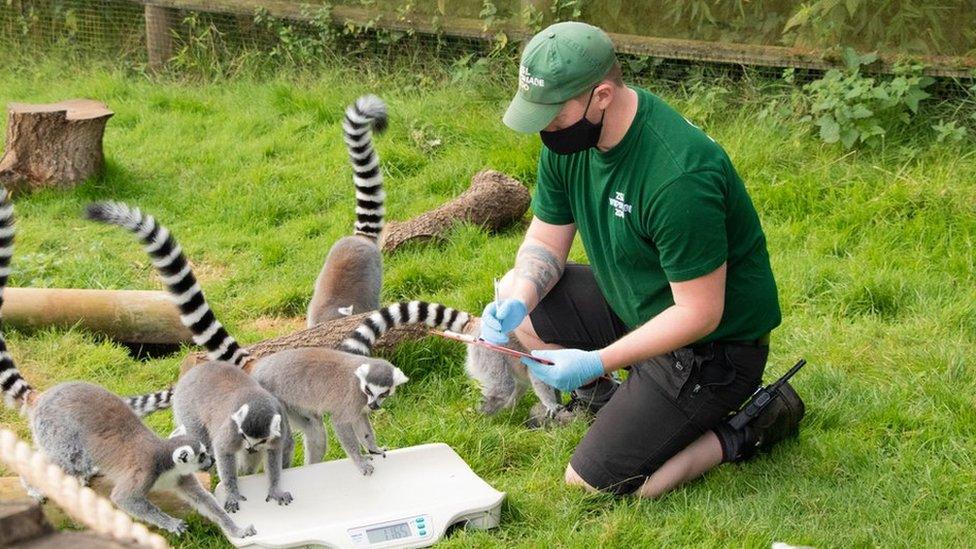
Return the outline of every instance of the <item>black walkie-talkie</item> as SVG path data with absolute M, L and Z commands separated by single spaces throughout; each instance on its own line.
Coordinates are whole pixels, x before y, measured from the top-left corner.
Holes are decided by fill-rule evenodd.
M 792 368 L 781 377 L 771 384 L 765 387 L 760 387 L 752 396 L 743 408 L 739 411 L 729 420 L 729 424 L 736 429 L 740 429 L 760 413 L 776 398 L 780 396 L 780 388 L 795 374 L 806 364 L 805 359 L 800 359 Z

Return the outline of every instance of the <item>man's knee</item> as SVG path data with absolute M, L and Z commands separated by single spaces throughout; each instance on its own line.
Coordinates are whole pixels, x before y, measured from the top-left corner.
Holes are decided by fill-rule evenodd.
M 565 483 L 570 486 L 575 486 L 580 487 L 591 493 L 595 493 L 600 491 L 589 485 L 573 468 L 571 464 L 567 464 L 564 477 Z

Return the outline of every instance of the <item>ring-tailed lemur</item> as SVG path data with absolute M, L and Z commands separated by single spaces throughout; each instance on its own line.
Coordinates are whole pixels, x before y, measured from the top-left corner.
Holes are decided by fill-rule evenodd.
M 364 320 L 340 346 L 340 350 L 320 348 L 300 348 L 281 351 L 259 359 L 255 364 L 251 375 L 285 405 L 292 428 L 303 433 L 305 464 L 320 462 L 327 450 L 327 436 L 322 417 L 328 413 L 335 433 L 345 453 L 364 475 L 372 473 L 371 455 L 385 455 L 385 449 L 378 446 L 368 415 L 369 411 L 378 409 L 386 398 L 392 395 L 397 387 L 408 380 L 401 370 L 385 360 L 366 357 L 377 339 L 388 330 L 401 325 L 422 323 L 433 328 L 459 330 L 469 321 L 469 314 L 434 303 L 414 301 L 394 304 L 375 312 Z M 367 457 L 361 454 L 361 447 L 367 451 Z
M 471 345 L 467 349 L 465 365 L 466 374 L 480 385 L 483 398 L 480 408 L 483 413 L 490 415 L 514 405 L 524 392 L 527 380 L 546 410 L 547 417 L 555 417 L 563 407 L 557 390 L 534 377 L 518 359 L 477 346 Z M 406 310 L 403 303 L 371 314 L 340 347 L 344 351 L 368 356 L 373 345 L 380 335 L 386 331 L 391 324 L 399 325 L 396 319 L 408 314 L 413 318 L 428 317 L 428 311 L 416 305 L 416 312 Z M 450 319 L 450 330 L 478 336 L 481 328 L 480 320 L 462 311 L 447 309 L 450 315 L 457 315 L 457 319 Z M 505 346 L 524 352 L 528 351 L 513 338 Z M 441 310 L 434 310 L 433 323 L 438 324 L 442 323 Z
M 351 360 L 348 354 L 368 355 L 375 341 L 388 330 L 397 326 L 420 323 L 436 328 L 462 330 L 470 317 L 467 313 L 432 303 L 415 301 L 395 304 L 375 312 L 364 320 L 341 345 L 341 351 L 329 351 L 324 354 L 335 353 L 335 361 L 356 365 L 346 378 L 360 390 L 344 394 L 350 384 L 334 375 L 335 369 L 325 363 L 309 366 L 309 361 L 321 356 L 320 349 L 296 349 L 277 353 L 261 359 L 261 375 L 257 375 L 258 365 L 254 367 L 254 379 L 266 383 L 271 392 L 288 406 L 292 417 L 302 418 L 297 428 L 315 439 L 306 443 L 306 459 L 319 461 L 325 452 L 324 441 L 319 445 L 317 434 L 325 435 L 321 417 L 327 412 L 333 414 L 333 423 L 344 449 L 366 475 L 373 469 L 359 454 L 359 442 L 370 452 L 383 452 L 377 445 L 366 415 L 353 415 L 344 404 L 353 406 L 356 412 L 378 408 L 381 402 L 406 380 L 406 376 L 388 362 L 374 359 L 364 362 L 360 355 Z M 251 358 L 216 321 L 169 231 L 138 211 L 116 203 L 90 205 L 88 212 L 89 218 L 123 226 L 140 235 L 156 266 L 166 273 L 177 272 L 179 277 L 164 278 L 170 291 L 181 305 L 191 301 L 199 304 L 196 309 L 182 308 L 182 318 L 194 334 L 195 341 L 209 342 L 210 357 L 233 347 L 232 364 L 239 365 Z M 173 389 L 131 398 L 136 409 L 142 401 L 153 402 L 153 409 L 159 409 L 172 400 L 177 422 L 183 422 L 187 414 L 181 411 L 199 400 L 207 401 L 219 386 L 214 375 L 202 381 L 196 379 L 219 365 L 226 371 L 226 363 L 214 362 L 190 370 Z M 236 480 L 221 470 L 221 454 L 217 453 L 218 471 L 229 486 L 228 493 L 236 492 Z M 275 381 L 280 376 L 290 380 L 302 380 L 301 390 L 292 395 L 286 384 Z M 293 442 L 282 431 L 281 436 L 287 438 L 282 455 L 285 466 L 290 466 Z M 224 372 L 221 376 L 240 378 L 237 385 L 244 385 L 245 372 Z M 214 333 L 219 333 L 220 345 L 212 344 L 217 337 L 198 333 L 201 326 Z M 166 243 L 159 245 L 154 239 L 154 234 L 165 234 Z M 313 394 L 314 405 L 302 400 L 303 394 Z M 190 323 L 186 319 L 207 318 L 207 323 Z M 226 389 L 220 389 L 221 401 L 227 401 Z M 317 425 L 306 420 L 317 415 Z M 307 368 L 317 368 L 313 375 Z M 198 392 L 202 393 L 199 399 L 193 397 Z M 244 410 L 245 416 L 255 410 Z M 270 475 L 276 474 L 266 465 Z M 280 424 L 288 429 L 287 421 Z
M 467 349 L 465 369 L 468 375 L 479 383 L 483 397 L 480 410 L 489 416 L 503 409 L 512 407 L 524 393 L 528 381 L 537 397 L 545 408 L 547 417 L 554 417 L 564 407 L 560 401 L 560 394 L 557 390 L 532 376 L 518 358 L 491 351 L 479 346 L 469 345 Z M 480 335 L 481 319 L 475 319 L 468 327 L 465 333 L 476 336 Z M 523 352 L 528 351 L 513 337 L 504 346 Z
M 382 265 L 381 252 L 377 242 L 383 227 L 385 194 L 379 159 L 372 145 L 372 132 L 381 133 L 387 127 L 387 107 L 381 99 L 373 95 L 364 95 L 347 107 L 343 124 L 344 136 L 353 170 L 356 199 L 356 220 L 353 235 L 344 237 L 333 245 L 317 278 L 307 314 L 307 326 L 311 327 L 319 323 L 349 315 L 378 309 L 382 278 Z
M 82 382 L 64 382 L 40 394 L 29 385 L 17 368 L 0 333 L 0 387 L 6 402 L 27 415 L 35 444 L 49 460 L 85 485 L 97 474 L 107 477 L 114 486 L 110 496 L 113 502 L 135 518 L 177 534 L 185 532 L 186 523 L 164 513 L 146 498 L 154 490 L 172 490 L 200 513 L 216 523 L 231 537 L 244 537 L 256 534 L 253 526 L 239 528 L 192 473 L 210 468 L 211 459 L 200 439 L 184 435 L 162 440 L 146 427 L 121 398 L 99 386 Z M 0 304 L 9 273 L 14 231 L 11 205 L 5 190 L 0 190 Z M 33 497 L 43 500 L 43 494 L 24 483 Z
M 121 203 L 102 202 L 89 205 L 85 213 L 89 219 L 124 227 L 137 235 L 180 309 L 182 323 L 192 331 L 194 341 L 206 347 L 211 361 L 195 367 L 185 374 L 172 389 L 154 393 L 153 403 L 156 409 L 171 399 L 176 423 L 186 429 L 189 434 L 200 438 L 214 454 L 218 473 L 226 488 L 225 510 L 236 512 L 242 499 L 237 484 L 238 465 L 253 467 L 257 452 L 263 451 L 269 483 L 268 500 L 273 499 L 284 506 L 292 501 L 292 495 L 280 488 L 281 467 L 290 465 L 284 458 L 291 455 L 293 443 L 285 413 L 279 401 L 240 368 L 251 357 L 224 329 L 211 310 L 178 244 L 166 228 L 156 223 L 155 219 Z M 138 402 L 144 397 L 132 397 L 129 402 Z

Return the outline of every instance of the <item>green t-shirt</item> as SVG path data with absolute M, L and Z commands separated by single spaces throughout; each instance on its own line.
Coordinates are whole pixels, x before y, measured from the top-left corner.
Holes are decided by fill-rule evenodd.
M 595 149 L 569 155 L 558 155 L 543 147 L 533 208 L 535 216 L 547 223 L 561 225 L 575 223 L 597 281 L 611 308 L 631 330 L 641 325 L 674 303 L 669 283 L 689 280 L 708 274 L 727 261 L 727 275 L 724 313 L 717 330 L 701 340 L 754 340 L 779 325 L 781 318 L 776 287 L 760 221 L 743 183 L 723 148 L 654 94 L 635 87 L 640 102 L 633 123 L 620 143 L 606 153 Z

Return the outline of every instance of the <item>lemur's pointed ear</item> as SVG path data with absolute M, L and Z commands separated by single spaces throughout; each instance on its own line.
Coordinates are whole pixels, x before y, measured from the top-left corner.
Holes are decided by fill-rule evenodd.
M 410 379 L 398 368 L 394 368 L 393 375 L 393 381 L 395 387 L 406 383 Z
M 355 371 L 355 375 L 360 379 L 361 383 L 366 383 L 366 379 L 369 372 L 370 367 L 368 363 L 362 363 Z
M 180 436 L 186 435 L 187 431 L 185 425 L 180 425 L 172 431 L 168 437 L 171 439 Z
M 175 450 L 173 454 L 173 458 L 174 462 L 183 463 L 188 463 L 189 460 L 192 454 L 192 449 L 188 446 L 181 446 Z
M 281 414 L 275 414 L 271 420 L 270 429 L 270 434 L 272 438 L 277 438 L 281 436 L 281 430 L 282 418 Z
M 240 427 L 247 415 L 249 410 L 249 405 L 245 402 L 231 417 L 239 427 Z

